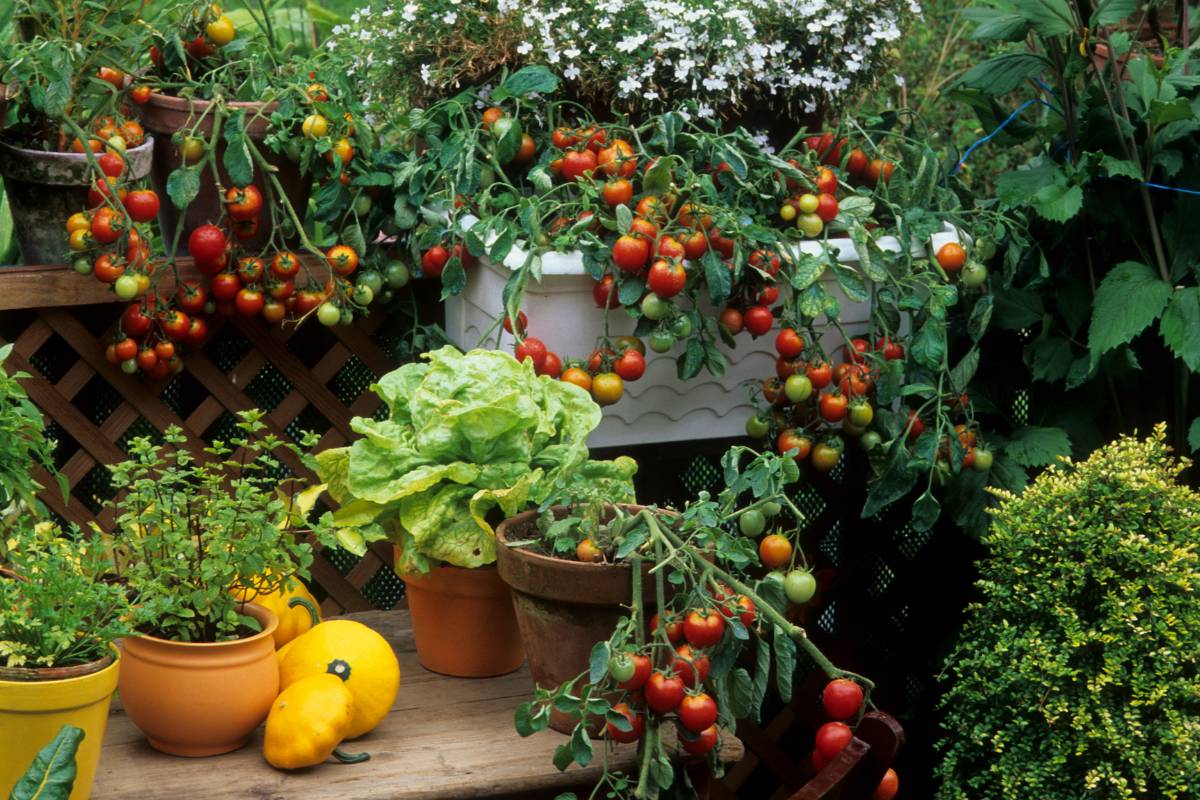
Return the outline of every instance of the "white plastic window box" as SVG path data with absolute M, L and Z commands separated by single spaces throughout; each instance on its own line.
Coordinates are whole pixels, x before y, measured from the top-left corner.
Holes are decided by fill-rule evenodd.
M 774 332 L 756 339 L 743 332 L 736 337 L 737 348 L 721 347 L 727 359 L 726 373 L 718 378 L 705 370 L 687 382 L 678 379 L 676 365 L 680 344 L 664 355 L 647 351 L 646 372 L 640 380 L 626 383 L 624 397 L 617 403 L 604 409 L 603 420 L 588 442 L 594 448 L 743 436 L 745 420 L 753 410 L 751 387 L 775 374 Z M 563 358 L 586 358 L 596 347 L 604 328 L 604 310 L 597 307 L 592 294 L 594 283 L 584 267 L 582 253 L 543 253 L 541 264 L 542 281 L 527 284 L 522 307 L 528 318 L 528 334 L 542 339 L 548 348 Z M 464 292 L 446 300 L 446 330 L 451 341 L 464 350 L 477 346 L 511 351 L 516 340 L 494 322 L 503 316 L 502 292 L 509 275 L 524 264 L 527 253 L 518 245 L 513 247 L 501 266 L 481 257 L 478 267 L 469 272 Z M 840 323 L 849 334 L 868 330 L 870 302 L 852 303 L 843 293 L 830 269 L 820 279 L 841 304 Z M 827 241 L 830 255 L 846 266 L 859 263 L 852 241 L 846 237 Z M 610 336 L 632 334 L 637 322 L 619 307 L 608 310 Z M 843 337 L 831 324 L 823 327 L 822 342 L 827 352 L 840 352 Z M 960 240 L 956 230 L 950 226 L 930 239 L 929 252 L 934 253 L 945 243 Z M 876 240 L 881 249 L 899 253 L 902 244 L 892 236 Z M 804 252 L 820 257 L 825 253 L 820 242 L 806 241 L 799 246 Z M 925 247 L 916 246 L 913 255 L 928 256 Z M 703 314 L 716 313 L 707 303 L 702 303 Z M 467 229 L 476 221 L 468 216 L 462 223 Z

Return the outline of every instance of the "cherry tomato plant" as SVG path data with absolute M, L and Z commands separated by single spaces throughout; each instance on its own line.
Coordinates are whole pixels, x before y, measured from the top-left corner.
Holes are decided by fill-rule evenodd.
M 794 538 L 804 515 L 788 498 L 787 488 L 799 478 L 799 470 L 792 459 L 735 446 L 722 459 L 726 487 L 715 498 L 703 493 L 680 513 L 650 509 L 631 512 L 596 501 L 555 514 L 548 501 L 540 517 L 537 537 L 509 545 L 536 548 L 560 557 L 630 563 L 634 582 L 629 614 L 620 620 L 609 639 L 594 644 L 586 671 L 557 687 L 538 687 L 533 699 L 515 710 L 515 725 L 520 735 L 528 736 L 548 726 L 552 708 L 578 719 L 567 743 L 557 747 L 553 761 L 559 769 L 592 763 L 595 749 L 587 731 L 601 725 L 609 742 L 638 743 L 637 775 L 604 774 L 596 789 L 639 798 L 656 797 L 673 786 L 690 785 L 678 757 L 705 758 L 718 776 L 720 730 L 732 730 L 740 718 L 758 719 L 774 668 L 776 692 L 788 703 L 801 651 L 835 683 L 826 692 L 831 715 L 854 724 L 869 707 L 872 681 L 836 667 L 787 616 L 789 597 L 777 572 L 763 576 L 752 537 L 769 528 Z M 643 563 L 654 582 L 654 614 L 643 601 Z M 754 668 L 744 666 L 748 654 Z

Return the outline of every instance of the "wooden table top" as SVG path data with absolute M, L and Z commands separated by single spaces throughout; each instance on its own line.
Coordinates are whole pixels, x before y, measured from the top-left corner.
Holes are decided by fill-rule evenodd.
M 511 797 L 527 793 L 548 793 L 593 784 L 599 775 L 604 745 L 597 741 L 594 765 L 561 773 L 551 764 L 552 751 L 568 737 L 549 730 L 521 739 L 513 728 L 513 710 L 532 696 L 532 682 L 527 666 L 509 675 L 487 679 L 456 679 L 429 672 L 418 663 L 407 611 L 373 611 L 347 615 L 379 631 L 392 643 L 401 664 L 401 686 L 390 715 L 372 732 L 343 746 L 349 752 L 370 752 L 369 762 L 347 765 L 330 762 L 314 768 L 285 773 L 271 768 L 262 757 L 262 727 L 242 750 L 221 756 L 193 759 L 170 756 L 154 751 L 114 700 L 92 796 L 93 800 L 180 800 L 434 800 Z M 615 746 L 607 760 L 616 768 L 632 766 L 635 757 L 634 745 Z M 722 741 L 722 758 L 728 762 L 740 761 L 744 748 L 735 736 Z

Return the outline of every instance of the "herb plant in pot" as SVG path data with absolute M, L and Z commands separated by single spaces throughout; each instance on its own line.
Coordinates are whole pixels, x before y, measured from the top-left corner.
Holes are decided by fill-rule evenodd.
M 45 510 L 35 494 L 43 488 L 32 477 L 39 466 L 54 474 L 51 442 L 45 438 L 42 416 L 29 400 L 21 384 L 22 373 L 9 374 L 2 366 L 12 349 L 12 344 L 0 348 L 0 754 L 0 796 L 7 797 L 42 743 L 52 738 L 64 723 L 82 729 L 87 735 L 79 754 L 77 779 L 71 798 L 87 798 L 99 756 L 111 696 L 116 686 L 119 660 L 112 642 L 127 633 L 128 602 L 122 588 L 104 579 L 112 571 L 107 549 L 98 537 L 73 531 L 69 537 L 45 520 Z
M 30 520 L 0 537 L 0 753 L 0 795 L 7 796 L 40 746 L 67 723 L 86 732 L 78 756 L 78 772 L 71 799 L 87 799 L 99 758 L 112 693 L 116 689 L 120 665 L 119 652 L 112 643 L 129 632 L 127 620 L 129 606 L 123 587 L 105 580 L 113 566 L 101 537 L 76 531 L 68 536 L 48 522 L 34 523 Z
M 374 389 L 391 411 L 388 420 L 356 418 L 351 425 L 364 437 L 349 447 L 318 453 L 319 475 L 341 508 L 333 514 L 334 530 L 343 546 L 361 552 L 366 542 L 388 538 L 397 546 L 397 572 L 405 579 L 419 659 L 427 669 L 464 678 L 511 673 L 524 659 L 510 597 L 494 566 L 497 552 L 492 524 L 539 504 L 552 495 L 570 497 L 606 492 L 613 503 L 633 500 L 631 478 L 636 466 L 631 460 L 589 461 L 586 438 L 599 422 L 600 410 L 581 388 L 536 375 L 531 362 L 520 363 L 503 352 L 477 350 L 464 353 L 447 346 L 425 355 L 428 363 L 409 364 L 383 377 Z
M 266 716 L 280 686 L 273 634 L 278 621 L 270 610 L 237 600 L 236 594 L 252 581 L 256 591 L 272 592 L 293 576 L 306 577 L 312 561 L 311 546 L 299 540 L 299 529 L 308 527 L 298 501 L 279 487 L 279 463 L 272 454 L 283 448 L 300 449 L 265 433 L 260 412 L 242 412 L 237 434 L 194 455 L 185 449 L 187 439 L 177 427 L 166 430 L 161 447 L 142 437 L 131 442 L 131 459 L 112 467 L 115 488 L 123 493 L 113 505 L 118 513 L 114 535 L 118 574 L 137 597 L 132 619 L 138 634 L 123 640 L 125 665 L 119 686 L 124 709 L 156 750 L 187 756 L 214 755 L 240 748 Z M 325 534 L 322 523 L 310 527 L 319 539 Z
M 21 19 L 30 23 L 17 26 L 21 34 L 13 41 L 0 44 L 0 84 L 5 85 L 12 120 L 0 139 L 0 170 L 15 220 L 15 224 L 25 263 L 60 263 L 68 249 L 68 234 L 61 221 L 95 203 L 89 203 L 89 190 L 102 185 L 105 173 L 98 156 L 115 157 L 127 177 L 140 178 L 149 172 L 152 141 L 145 138 L 141 125 L 131 119 L 125 91 L 126 73 L 144 35 L 138 23 L 141 3 L 114 3 L 99 11 L 83 0 L 53 3 L 42 0 L 22 0 L 16 4 Z

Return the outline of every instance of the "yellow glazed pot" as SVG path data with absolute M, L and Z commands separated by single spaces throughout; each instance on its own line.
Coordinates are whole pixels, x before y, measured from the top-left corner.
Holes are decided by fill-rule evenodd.
M 39 750 L 53 738 L 64 724 L 72 724 L 86 732 L 76 756 L 77 777 L 69 800 L 85 800 L 89 797 L 99 758 L 109 712 L 110 699 L 117 685 L 121 664 L 120 655 L 117 651 L 117 657 L 101 668 L 90 671 L 81 668 L 79 676 L 48 680 L 11 680 L 0 678 L 0 797 L 7 797 L 17 781 L 29 767 Z
M 265 719 L 278 692 L 279 678 L 273 636 L 278 620 L 269 610 L 247 603 L 245 613 L 259 621 L 263 630 L 243 639 L 214 643 L 184 643 L 144 635 L 122 639 L 124 658 L 119 685 L 121 703 L 129 718 L 143 731 L 152 747 L 173 755 L 196 757 L 227 753 L 245 745 L 254 729 Z

